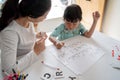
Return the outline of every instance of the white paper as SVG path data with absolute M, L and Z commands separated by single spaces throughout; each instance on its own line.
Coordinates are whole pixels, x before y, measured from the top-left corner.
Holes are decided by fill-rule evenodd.
M 78 74 L 76 75 L 82 74 L 87 71 L 90 67 L 98 61 L 98 59 L 100 59 L 104 54 L 103 50 L 100 48 L 88 42 L 86 42 L 82 40 L 82 42 L 79 38 L 81 37 L 75 37 L 77 38 L 67 40 L 66 42 L 65 40 L 65 45 L 62 49 L 57 51 L 56 53 L 54 48 L 50 50 L 54 51 L 54 53 L 53 54 L 65 65 L 76 74 Z

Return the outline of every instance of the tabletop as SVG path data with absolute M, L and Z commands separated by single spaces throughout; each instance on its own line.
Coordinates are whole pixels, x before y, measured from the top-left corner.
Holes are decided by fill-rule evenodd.
M 118 46 L 119 49 L 120 43 L 120 42 L 111 38 L 100 32 L 94 32 L 93 36 L 90 38 L 80 37 L 82 41 L 83 38 L 83 42 L 85 39 L 86 41 L 84 41 L 89 43 L 95 44 L 101 48 L 105 53 L 98 61 L 89 68 L 86 72 L 81 75 L 77 75 L 71 70 L 62 63 L 53 55 L 54 51 L 53 50 L 53 53 L 51 49 L 55 48 L 51 42 L 50 44 L 49 40 L 47 41 L 46 42 L 47 46 L 45 51 L 40 55 L 40 60 L 34 64 L 24 72 L 29 73 L 29 75 L 27 79 L 30 80 L 36 79 L 37 80 L 120 80 L 120 70 L 118 69 L 113 68 L 114 66 L 119 67 L 120 67 L 120 62 L 119 60 L 115 61 L 112 57 L 112 51 L 114 48 L 114 47 Z M 43 61 L 49 66 L 45 66 L 47 65 L 40 63 Z M 54 69 L 52 68 L 50 68 L 50 66 L 54 67 Z M 57 68 L 60 68 L 60 70 L 57 70 Z M 57 77 L 57 73 L 59 73 L 59 74 Z M 45 75 L 46 75 L 48 76 L 46 78 Z M 68 38 L 68 40 L 66 42 L 70 40 Z M 48 75 L 46 74 L 50 74 Z M 61 74 L 61 78 L 60 76 Z M 48 77 L 50 78 L 47 78 Z
M 58 54 L 55 52 L 60 52 L 60 50 L 56 49 L 54 45 L 48 40 L 46 40 L 46 48 L 39 56 L 39 60 L 24 71 L 23 73 L 27 73 L 29 74 L 26 80 L 120 80 L 120 60 L 115 57 L 114 59 L 113 54 L 113 49 L 114 51 L 114 56 L 119 55 L 120 55 L 119 51 L 120 47 L 120 42 L 111 38 L 100 32 L 97 32 L 96 30 L 91 38 L 86 38 L 82 36 L 79 36 L 79 39 L 85 43 L 88 43 L 93 44 L 103 50 L 104 54 L 101 58 L 94 63 L 91 67 L 82 74 L 77 74 L 69 68 L 64 64 L 58 58 L 55 54 Z M 68 39 L 63 42 L 66 42 L 72 40 L 73 40 L 77 37 L 73 37 L 73 38 Z M 98 52 L 100 52 L 99 49 Z M 116 67 L 118 68 L 115 68 Z

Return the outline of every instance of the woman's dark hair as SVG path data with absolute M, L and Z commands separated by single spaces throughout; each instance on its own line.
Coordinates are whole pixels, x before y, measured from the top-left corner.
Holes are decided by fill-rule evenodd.
M 65 19 L 63 20 L 66 20 L 70 22 L 77 22 L 78 20 L 81 21 L 82 17 L 82 11 L 80 6 L 76 4 L 72 4 L 72 5 L 67 6 L 64 12 L 63 18 Z
M 2 12 L 0 19 L 0 31 L 2 31 L 6 26 L 7 28 L 7 26 L 11 21 L 20 17 L 24 17 L 28 16 L 33 18 L 37 18 L 43 15 L 49 10 L 50 10 L 51 6 L 51 0 L 7 0 L 3 5 L 2 11 L 1 14 Z

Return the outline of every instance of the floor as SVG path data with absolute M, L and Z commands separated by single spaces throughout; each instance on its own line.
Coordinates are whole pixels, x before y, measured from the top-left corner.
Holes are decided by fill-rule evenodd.
M 63 22 L 63 20 L 60 16 L 59 18 L 48 19 L 43 21 L 44 22 L 40 22 L 38 26 L 38 31 L 50 32 L 54 30 L 54 28 L 55 28 Z

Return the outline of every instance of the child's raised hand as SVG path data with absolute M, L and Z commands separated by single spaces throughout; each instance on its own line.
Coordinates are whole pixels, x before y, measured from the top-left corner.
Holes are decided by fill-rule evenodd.
M 100 13 L 97 11 L 93 12 L 93 18 L 96 22 L 99 18 L 100 16 Z
M 57 49 L 61 49 L 64 45 L 64 43 L 63 42 L 59 42 L 55 44 L 55 45 Z

